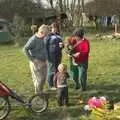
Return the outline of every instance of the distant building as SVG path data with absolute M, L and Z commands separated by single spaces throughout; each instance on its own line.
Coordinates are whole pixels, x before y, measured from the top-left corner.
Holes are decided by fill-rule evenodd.
M 1 18 L 0 21 L 0 42 L 9 41 L 9 39 L 10 41 L 9 36 L 8 24 L 7 20 Z

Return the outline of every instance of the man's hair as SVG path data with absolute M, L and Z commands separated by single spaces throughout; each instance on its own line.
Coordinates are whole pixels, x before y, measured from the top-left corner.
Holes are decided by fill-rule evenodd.
M 82 38 L 83 38 L 84 34 L 84 30 L 83 29 L 79 29 L 79 28 L 75 30 L 74 31 L 72 35 L 72 36 L 76 36 Z
M 42 32 L 46 34 L 47 32 L 48 34 L 50 30 L 48 25 L 42 24 L 44 25 L 41 25 L 38 29 L 39 32 Z

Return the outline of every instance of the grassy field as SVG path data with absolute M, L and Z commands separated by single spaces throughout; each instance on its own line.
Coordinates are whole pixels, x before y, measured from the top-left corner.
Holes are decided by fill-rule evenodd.
M 93 39 L 93 40 L 89 41 L 91 42 L 91 48 L 89 64 L 88 75 L 88 89 L 86 92 L 82 92 L 78 90 L 76 92 L 73 88 L 73 81 L 69 79 L 69 86 L 70 106 L 68 107 L 63 107 L 59 108 L 56 103 L 56 92 L 49 92 L 47 89 L 47 82 L 46 85 L 46 91 L 49 95 L 49 106 L 47 111 L 39 115 L 35 115 L 31 113 L 25 108 L 20 105 L 13 100 L 11 100 L 12 104 L 12 110 L 6 120 L 97 120 L 99 119 L 95 116 L 85 117 L 83 112 L 83 108 L 84 104 L 79 104 L 78 101 L 82 99 L 82 100 L 87 101 L 90 96 L 101 96 L 106 95 L 116 102 L 120 101 L 120 42 L 118 41 L 114 41 L 104 40 L 98 41 Z M 34 87 L 32 81 L 30 72 L 28 62 L 22 51 L 22 48 L 17 48 L 12 45 L 0 45 L 0 80 L 7 84 L 9 87 L 15 89 L 21 96 L 27 100 L 34 92 Z M 101 118 L 101 120 L 116 120 L 118 119 L 114 117 L 120 114 L 120 110 L 115 112 L 114 111 L 105 117 L 107 118 Z M 68 60 L 68 59 L 65 54 L 64 57 L 63 61 L 69 65 Z

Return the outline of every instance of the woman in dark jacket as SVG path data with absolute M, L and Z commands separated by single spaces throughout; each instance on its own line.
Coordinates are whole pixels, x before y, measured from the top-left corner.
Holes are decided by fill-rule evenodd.
M 55 87 L 53 85 L 53 77 L 54 75 L 57 71 L 58 66 L 61 62 L 62 56 L 62 52 L 63 44 L 61 36 L 60 37 L 59 32 L 57 26 L 53 23 L 51 26 L 51 32 L 47 37 L 45 40 L 46 45 L 46 49 L 48 60 L 48 82 L 49 88 Z

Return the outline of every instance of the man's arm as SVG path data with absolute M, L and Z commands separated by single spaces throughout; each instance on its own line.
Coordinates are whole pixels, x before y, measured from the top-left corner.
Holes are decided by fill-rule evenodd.
M 34 47 L 35 38 L 31 37 L 26 44 L 23 49 L 23 51 L 28 58 L 29 60 L 33 60 L 33 59 L 31 51 Z

